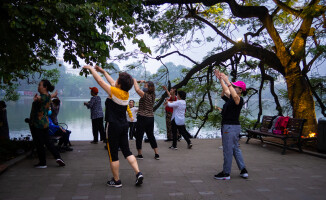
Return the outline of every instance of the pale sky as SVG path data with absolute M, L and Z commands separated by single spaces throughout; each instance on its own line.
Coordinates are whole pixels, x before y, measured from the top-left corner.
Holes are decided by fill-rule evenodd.
M 207 55 L 207 52 L 211 51 L 217 45 L 215 44 L 220 42 L 216 40 L 213 42 L 207 43 L 204 45 L 191 46 L 193 47 L 189 50 L 189 49 L 185 50 L 181 47 L 175 47 L 171 49 L 167 52 L 162 54 L 163 55 L 170 52 L 174 51 L 178 48 L 181 53 L 189 57 L 197 62 L 201 62 L 203 59 L 203 57 Z M 174 54 L 169 56 L 162 59 L 163 63 L 172 62 L 176 65 L 183 65 L 187 67 L 192 67 L 194 64 L 187 59 L 177 54 Z M 151 49 L 152 53 L 151 57 L 155 58 L 161 54 L 159 53 L 155 53 L 156 46 L 160 44 L 158 39 L 154 40 L 147 35 L 142 35 L 139 39 L 143 39 L 146 45 Z M 155 59 L 148 59 L 145 64 L 146 70 L 150 71 L 151 73 L 155 73 L 162 64 L 161 62 Z M 133 58 L 128 59 L 130 60 L 119 61 L 121 62 L 115 61 L 115 62 L 122 70 L 124 66 L 137 62 L 142 58 L 141 54 L 139 59 Z M 133 45 L 131 41 L 126 41 L 126 51 L 133 51 L 134 49 L 138 49 L 137 45 Z M 114 50 L 110 52 L 112 58 L 124 52 L 118 50 Z M 205 31 L 206 37 L 209 35 L 212 37 L 216 37 L 213 31 L 207 30 L 209 31 Z M 59 60 L 63 60 L 63 49 L 60 48 L 58 58 Z M 73 69 L 69 71 L 79 74 L 80 69 Z M 81 66 L 83 66 L 85 63 L 82 59 L 78 59 Z M 203 39 L 203 35 L 198 35 L 196 38 Z M 72 68 L 72 66 L 65 62 L 65 65 Z

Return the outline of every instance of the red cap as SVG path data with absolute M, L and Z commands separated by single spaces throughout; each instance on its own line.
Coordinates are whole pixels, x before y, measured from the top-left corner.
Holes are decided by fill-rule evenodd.
M 89 90 L 90 88 L 92 92 L 96 94 L 98 93 L 98 88 L 94 87 L 89 87 Z

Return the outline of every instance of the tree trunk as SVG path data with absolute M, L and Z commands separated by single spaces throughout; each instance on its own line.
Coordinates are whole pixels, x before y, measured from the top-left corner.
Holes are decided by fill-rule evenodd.
M 317 124 L 315 108 L 315 103 L 313 97 L 312 92 L 306 80 L 302 74 L 300 68 L 296 62 L 290 62 L 288 66 L 285 71 L 285 77 L 287 85 L 289 99 L 293 109 L 293 118 L 300 118 L 308 120 L 304 123 L 304 127 L 302 135 L 307 136 L 311 132 L 317 133 Z

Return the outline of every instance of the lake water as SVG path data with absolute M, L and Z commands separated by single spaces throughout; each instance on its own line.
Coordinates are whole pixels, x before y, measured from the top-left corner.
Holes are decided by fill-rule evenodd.
M 90 111 L 82 103 L 91 99 L 62 98 L 60 111 L 58 117 L 58 121 L 66 123 L 68 125 L 68 129 L 72 131 L 70 139 L 73 140 L 93 140 L 90 116 Z M 31 135 L 30 134 L 29 127 L 24 121 L 25 118 L 29 118 L 32 103 L 33 99 L 30 97 L 21 97 L 19 101 L 15 102 L 7 102 L 7 114 L 11 138 L 19 138 Z M 166 139 L 166 130 L 164 110 L 163 108 L 159 108 L 155 113 L 154 135 L 158 139 Z M 220 137 L 220 130 L 209 127 L 203 127 L 197 137 L 198 138 L 216 138 Z M 277 115 L 273 101 L 266 99 L 264 101 L 265 106 L 263 108 L 263 115 Z M 258 100 L 253 100 L 243 107 L 249 107 L 252 112 L 252 118 L 255 120 L 258 112 L 257 104 Z M 188 131 L 193 135 L 197 132 L 198 128 L 193 126 L 194 127 L 188 127 Z M 223 100 L 217 100 L 213 103 L 221 107 L 223 103 Z M 102 107 L 105 108 L 104 104 L 106 97 L 102 97 Z M 321 117 L 320 111 L 317 111 L 317 119 Z M 137 103 L 139 101 L 135 99 Z
M 61 104 L 60 111 L 58 117 L 58 121 L 66 123 L 68 125 L 68 129 L 72 131 L 70 138 L 72 140 L 93 140 L 92 129 L 90 115 L 90 110 L 85 107 L 82 103 L 91 99 L 61 98 Z M 24 121 L 25 118 L 29 118 L 32 103 L 33 99 L 30 97 L 22 97 L 16 102 L 7 102 L 7 114 L 11 138 L 20 138 L 25 137 L 30 135 L 30 131 L 28 125 Z M 166 132 L 165 118 L 163 109 L 158 109 L 155 114 L 154 134 L 157 139 L 166 139 Z M 220 137 L 220 130 L 205 128 L 201 130 L 197 138 L 213 138 Z M 193 136 L 199 128 L 194 127 L 190 127 L 189 131 Z M 105 106 L 104 105 L 106 97 L 101 97 L 102 101 L 102 106 L 104 110 Z

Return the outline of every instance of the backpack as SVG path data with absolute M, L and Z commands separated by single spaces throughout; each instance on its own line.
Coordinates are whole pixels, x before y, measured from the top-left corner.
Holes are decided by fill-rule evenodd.
M 273 133 L 279 135 L 283 134 L 283 133 L 287 126 L 289 119 L 288 115 L 287 117 L 280 116 L 277 120 L 275 126 L 273 130 Z

